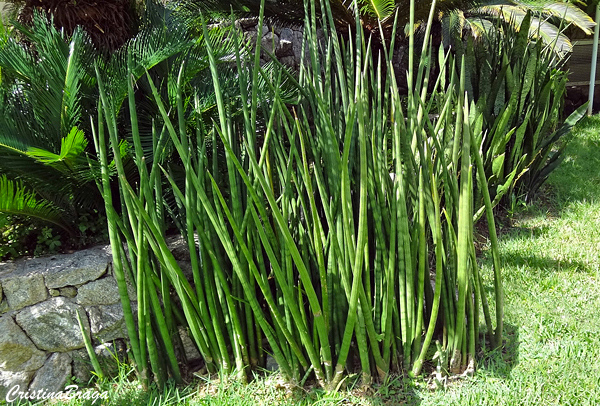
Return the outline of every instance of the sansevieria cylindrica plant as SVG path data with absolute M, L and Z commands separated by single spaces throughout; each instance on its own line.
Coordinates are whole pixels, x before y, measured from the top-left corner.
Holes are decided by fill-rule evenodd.
M 239 91 L 237 98 L 226 97 L 210 42 L 206 41 L 219 118 L 203 123 L 200 99 L 187 80 L 185 60 L 172 87 L 177 90 L 175 115 L 150 80 L 155 105 L 162 117 L 154 122 L 153 160 L 149 163 L 139 142 L 133 80 L 129 80 L 129 118 L 133 143 L 129 149 L 139 173 L 139 182 L 128 181 L 124 175 L 117 121 L 108 92 L 111 83 L 102 83 L 99 115 L 95 128 L 95 142 L 103 167 L 102 187 L 107 207 L 115 273 L 120 289 L 135 364 L 142 379 L 181 378 L 175 353 L 177 324 L 186 326 L 210 372 L 236 373 L 242 379 L 272 358 L 286 377 L 301 382 L 314 379 L 318 384 L 335 390 L 347 372 L 360 372 L 364 382 L 385 378 L 389 372 L 403 370 L 419 375 L 434 339 L 450 356 L 448 367 L 455 373 L 475 366 L 475 350 L 485 344 L 495 347 L 502 343 L 502 292 L 499 260 L 494 262 L 494 282 L 482 280 L 473 246 L 474 183 L 486 187 L 486 176 L 481 176 L 480 135 L 471 122 L 473 107 L 465 97 L 465 79 L 446 66 L 448 55 L 440 49 L 441 73 L 433 88 L 444 91 L 438 118 L 429 115 L 434 102 L 428 95 L 430 43 L 424 41 L 419 64 L 410 63 L 408 97 L 400 97 L 392 65 L 393 43 L 374 58 L 370 43 L 359 31 L 351 41 L 340 42 L 326 1 L 319 16 L 314 2 L 308 2 L 304 35 L 307 54 L 296 77 L 282 67 L 266 72 L 260 65 L 260 41 L 253 45 L 233 36 Z M 178 224 L 180 236 L 187 242 L 192 276 L 188 279 L 168 247 L 166 233 L 170 224 Z M 283 100 L 280 89 L 294 85 L 298 96 L 293 105 Z M 109 163 L 114 160 L 120 193 L 110 189 Z M 127 280 L 136 287 L 137 321 L 127 287 Z M 489 196 L 485 201 L 490 233 L 495 229 Z M 325 41 L 317 41 L 317 21 L 325 34 Z M 243 59 L 243 55 L 255 55 L 254 60 Z M 410 55 L 416 54 L 411 38 Z M 487 341 L 479 330 L 490 333 Z M 414 23 L 414 0 L 410 16 Z

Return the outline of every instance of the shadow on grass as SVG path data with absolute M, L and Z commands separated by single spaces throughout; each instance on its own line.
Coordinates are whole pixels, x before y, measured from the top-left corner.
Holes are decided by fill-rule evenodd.
M 505 267 L 526 267 L 542 275 L 546 275 L 552 272 L 560 272 L 566 270 L 573 272 L 589 272 L 589 264 L 584 262 L 568 258 L 560 259 L 556 259 L 533 254 L 524 254 L 516 252 L 510 252 L 500 256 L 501 260 Z
M 600 141 L 597 134 L 600 133 L 600 117 L 592 117 L 584 120 L 578 125 L 573 137 L 568 143 L 563 160 L 558 168 L 551 174 L 545 189 L 550 193 L 554 204 L 560 209 L 565 208 L 571 201 L 600 201 L 600 188 L 596 185 L 600 184 Z
M 504 323 L 503 340 L 503 347 L 498 349 L 489 350 L 479 355 L 478 364 L 479 373 L 487 376 L 504 379 L 510 378 L 512 369 L 519 363 L 519 327 L 508 323 Z
M 378 386 L 375 393 L 364 396 L 370 405 L 376 406 L 381 405 L 420 405 L 423 397 L 429 392 L 444 390 L 443 385 L 436 385 L 434 378 L 435 365 L 430 362 L 425 365 L 423 375 L 415 380 L 405 376 L 392 379 L 388 383 Z M 519 327 L 505 322 L 503 334 L 503 346 L 494 350 L 490 349 L 487 336 L 480 335 L 480 345 L 485 341 L 485 349 L 480 348 L 477 357 L 477 368 L 474 380 L 479 376 L 500 379 L 510 379 L 513 368 L 519 363 Z M 470 378 L 454 376 L 446 379 L 446 389 L 450 389 L 454 385 L 459 384 Z
M 546 236 L 551 232 L 551 228 L 548 224 L 544 224 L 540 226 L 528 226 L 514 225 L 501 229 L 499 233 L 499 240 L 511 240 L 528 238 L 538 238 Z M 525 219 L 530 216 L 526 213 L 521 213 L 518 219 Z

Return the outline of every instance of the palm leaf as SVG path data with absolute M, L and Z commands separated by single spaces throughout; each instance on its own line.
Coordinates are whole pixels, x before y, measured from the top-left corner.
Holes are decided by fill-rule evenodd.
M 559 28 L 552 24 L 551 24 L 544 20 L 534 17 L 532 17 L 530 29 L 530 35 L 534 38 L 539 38 L 546 44 L 550 45 L 558 54 L 563 55 L 572 51 L 572 44 L 567 36 L 560 32 Z
M 472 18 L 465 21 L 468 26 L 473 34 L 474 37 L 480 37 L 491 31 L 496 29 L 496 26 L 490 21 L 483 18 L 477 17 Z
M 53 151 L 59 151 L 61 139 L 70 131 L 73 126 L 78 125 L 82 114 L 82 96 L 81 88 L 84 83 L 89 84 L 90 80 L 85 68 L 90 62 L 90 43 L 84 32 L 77 30 L 70 39 L 63 33 L 57 31 L 45 17 L 35 13 L 31 28 L 16 24 L 15 28 L 25 37 L 26 42 L 17 42 L 15 38 L 9 38 L 0 49 L 0 65 L 3 69 L 4 108 L 11 112 L 14 129 L 19 131 L 19 138 L 25 138 L 25 144 Z
M 68 224 L 63 221 L 63 212 L 47 201 L 36 198 L 35 194 L 26 190 L 21 182 L 8 179 L 4 174 L 0 178 L 0 213 L 22 216 L 32 217 L 42 221 L 51 223 L 57 225 L 70 233 L 74 232 Z
M 527 24 L 529 33 L 529 37 L 536 39 L 540 39 L 546 44 L 551 44 L 556 52 L 563 54 L 572 50 L 572 45 L 568 37 L 561 32 L 560 29 L 546 20 L 532 15 L 531 18 L 530 24 Z M 478 9 L 479 12 L 490 17 L 498 18 L 502 21 L 505 22 L 517 32 L 521 30 L 524 20 L 528 13 L 532 14 L 531 11 L 518 6 L 503 5 L 501 6 L 483 6 Z
M 394 0 L 361 0 L 362 6 L 361 11 L 364 13 L 372 14 L 380 20 L 383 20 L 389 17 L 394 11 L 396 4 Z
M 592 35 L 595 24 L 592 18 L 582 10 L 571 3 L 555 2 L 542 2 L 536 9 L 542 14 L 550 15 L 562 19 L 568 23 L 576 26 L 580 29 L 587 35 Z
M 84 135 L 83 131 L 79 130 L 77 127 L 73 127 L 67 136 L 61 140 L 61 144 L 60 153 L 58 154 L 40 148 L 32 147 L 28 148 L 27 155 L 44 164 L 50 165 L 64 162 L 70 167 L 72 167 L 74 163 L 83 153 L 87 145 L 87 140 Z

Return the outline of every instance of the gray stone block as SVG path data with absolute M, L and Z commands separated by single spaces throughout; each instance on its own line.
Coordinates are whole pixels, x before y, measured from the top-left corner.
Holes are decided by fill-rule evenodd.
M 256 43 L 257 37 L 257 32 L 255 31 L 248 31 L 244 33 L 244 34 L 247 39 L 250 46 L 254 47 Z
M 73 377 L 77 379 L 80 383 L 84 385 L 88 383 L 92 376 L 91 371 L 93 371 L 93 367 L 89 358 L 87 351 L 84 349 L 79 349 L 81 350 L 76 350 L 69 353 L 72 359 L 72 373 Z
M 21 275 L 6 279 L 2 282 L 5 295 L 11 310 L 18 310 L 23 308 L 40 302 L 44 300 L 48 297 L 48 293 L 44 283 L 44 279 L 41 274 L 31 273 L 27 275 Z
M 72 360 L 69 354 L 63 353 L 53 353 L 48 359 L 42 368 L 39 369 L 34 378 L 29 388 L 30 392 L 34 392 L 42 390 L 49 392 L 57 392 L 62 390 L 67 382 L 68 378 L 71 376 L 72 370 L 71 364 Z
M 12 372 L 35 371 L 43 365 L 47 356 L 44 352 L 39 350 L 18 325 L 16 324 L 10 315 L 0 316 L 0 371 Z
M 110 305 L 94 306 L 87 309 L 91 328 L 92 336 L 93 339 L 103 342 L 108 342 L 120 338 L 127 338 L 128 336 L 121 303 Z
M 48 267 L 45 278 L 45 283 L 48 288 L 61 288 L 67 286 L 74 286 L 98 279 L 107 272 L 108 264 L 112 262 L 112 257 L 110 247 L 104 246 L 97 247 L 77 252 L 69 255 L 58 255 L 50 258 L 48 262 Z
M 0 262 L 0 281 L 2 281 L 7 275 L 11 275 L 14 273 L 19 271 L 22 267 L 22 261 L 9 261 L 5 262 Z
M 288 28 L 282 28 L 280 32 L 280 38 L 281 40 L 285 40 L 291 42 L 295 41 L 294 40 L 294 32 L 292 29 Z
M 68 287 L 60 288 L 59 290 L 60 296 L 63 296 L 69 298 L 74 298 L 77 294 L 77 288 L 76 288 L 72 286 L 66 286 Z
M 192 340 L 188 331 L 183 327 L 179 325 L 178 330 L 183 347 L 186 359 L 189 361 L 200 359 L 201 355 L 198 350 L 196 344 Z
M 21 311 L 16 317 L 16 321 L 32 340 L 38 348 L 52 352 L 67 352 L 75 349 L 82 348 L 84 344 L 81 332 L 77 319 L 77 311 L 81 315 L 84 327 L 89 333 L 89 324 L 84 308 L 62 297 L 55 297 L 44 302 L 27 308 Z
M 302 52 L 303 36 L 302 32 L 296 31 L 294 32 L 293 49 L 294 56 L 298 63 L 299 63 L 302 57 Z
M 274 52 L 279 46 L 279 37 L 275 34 L 271 32 L 267 32 L 262 38 L 261 42 L 261 46 L 262 48 L 270 53 L 274 53 Z
M 10 309 L 7 301 L 6 299 L 0 302 L 0 314 L 3 314 L 9 311 Z
M 26 371 L 16 372 L 4 371 L 0 369 L 0 401 L 7 401 L 7 395 L 9 395 L 8 400 L 12 401 L 17 400 L 19 392 L 26 392 L 29 384 L 35 373 L 35 371 Z
M 293 47 L 294 35 L 293 31 L 289 28 L 284 28 L 281 30 L 280 37 L 279 46 L 276 51 L 276 55 L 279 57 L 293 56 L 294 52 Z
M 107 277 L 91 282 L 79 287 L 76 299 L 77 303 L 83 305 L 105 305 L 118 303 L 120 300 L 117 283 L 114 277 Z

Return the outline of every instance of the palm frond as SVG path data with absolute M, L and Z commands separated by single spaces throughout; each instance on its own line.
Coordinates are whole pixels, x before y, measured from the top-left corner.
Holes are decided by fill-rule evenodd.
M 111 97 L 114 108 L 118 111 L 127 95 L 128 64 L 131 68 L 131 73 L 135 82 L 149 71 L 156 68 L 162 63 L 179 54 L 184 54 L 193 46 L 194 42 L 186 28 L 171 11 L 160 5 L 151 3 L 148 7 L 145 14 L 142 18 L 138 34 L 129 40 L 106 61 L 98 61 L 100 70 L 106 81 L 111 87 Z
M 546 0 L 533 9 L 543 15 L 549 15 L 563 20 L 567 23 L 575 25 L 587 35 L 592 35 L 595 24 L 592 18 L 582 10 L 573 4 L 564 2 L 546 2 Z M 517 3 L 524 7 L 525 4 L 521 3 Z
M 527 13 L 532 13 L 531 24 L 529 27 L 529 37 L 541 39 L 547 45 L 551 46 L 557 54 L 564 55 L 572 50 L 572 45 L 569 39 L 562 31 L 563 27 L 558 27 L 549 20 L 549 17 L 558 17 L 559 12 L 563 13 L 560 18 L 565 17 L 565 22 L 573 24 L 581 28 L 586 32 L 590 30 L 589 22 L 594 23 L 588 16 L 582 17 L 583 12 L 577 8 L 578 12 L 574 11 L 575 7 L 571 5 L 563 7 L 559 7 L 555 3 L 543 2 L 537 5 L 515 2 L 489 2 L 469 11 L 469 20 L 475 18 L 497 20 L 506 23 L 513 29 L 518 32 Z
M 72 234 L 73 230 L 63 219 L 63 215 L 62 211 L 47 201 L 38 199 L 33 192 L 26 190 L 21 182 L 8 179 L 4 174 L 0 178 L 0 213 L 10 214 L 11 215 L 32 217 L 42 221 L 51 223 L 57 225 Z
M 40 148 L 32 147 L 28 148 L 27 155 L 44 164 L 49 165 L 53 165 L 59 163 L 65 163 L 70 169 L 78 158 L 80 158 L 88 143 L 83 132 L 76 127 L 73 127 L 67 136 L 61 140 L 61 144 L 60 153 L 58 154 Z
M 483 36 L 487 33 L 496 29 L 495 25 L 490 21 L 480 17 L 476 17 L 466 20 L 466 23 L 470 29 L 474 37 L 478 37 Z
M 567 36 L 561 32 L 559 28 L 545 20 L 533 16 L 531 20 L 531 25 L 529 30 L 530 34 L 533 38 L 539 38 L 546 44 L 552 47 L 554 51 L 561 55 L 566 55 L 566 53 L 571 52 L 573 47 L 572 44 Z
M 89 82 L 85 67 L 90 64 L 90 43 L 84 32 L 77 30 L 70 39 L 54 28 L 49 20 L 36 13 L 30 27 L 26 27 L 17 23 L 15 27 L 26 37 L 26 42 L 19 42 L 13 37 L 9 38 L 0 49 L 0 65 L 3 69 L 4 109 L 8 109 L 14 116 L 14 129 L 19 130 L 19 136 L 27 139 L 26 144 L 57 152 L 62 138 L 79 122 L 82 112 L 82 101 L 81 87 L 83 82 Z
M 383 20 L 389 17 L 394 11 L 396 7 L 396 2 L 393 0 L 361 0 L 362 5 L 361 10 L 364 13 L 371 14 L 380 20 Z

